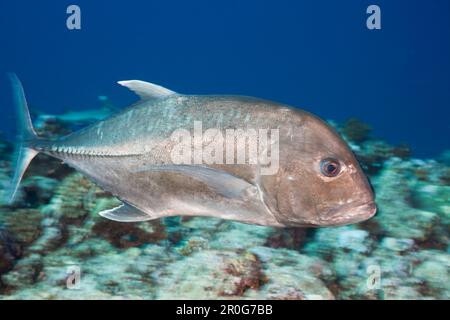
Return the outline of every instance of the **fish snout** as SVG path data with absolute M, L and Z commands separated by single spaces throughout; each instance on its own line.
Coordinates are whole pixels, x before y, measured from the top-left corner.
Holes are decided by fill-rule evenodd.
M 377 210 L 376 203 L 372 200 L 367 202 L 357 203 L 349 203 L 330 210 L 320 218 L 321 225 L 328 226 L 337 226 L 356 223 L 364 221 L 369 219 L 375 215 Z

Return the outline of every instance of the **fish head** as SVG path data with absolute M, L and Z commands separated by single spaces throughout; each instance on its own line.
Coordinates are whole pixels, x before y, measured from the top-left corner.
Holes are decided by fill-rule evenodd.
M 279 176 L 279 186 L 277 196 L 277 206 L 284 224 L 292 226 L 336 226 L 360 222 L 370 218 L 376 213 L 376 208 L 373 189 L 354 155 L 346 143 L 333 128 L 316 116 L 309 114 L 302 114 L 302 123 L 289 138 L 293 146 L 284 157 L 281 172 Z

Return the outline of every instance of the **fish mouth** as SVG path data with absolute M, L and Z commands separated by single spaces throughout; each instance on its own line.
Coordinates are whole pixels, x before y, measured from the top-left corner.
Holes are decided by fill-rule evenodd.
M 357 205 L 351 203 L 329 210 L 320 220 L 320 225 L 337 226 L 356 223 L 364 221 L 372 217 L 376 214 L 377 209 L 376 205 L 374 201 L 370 201 Z

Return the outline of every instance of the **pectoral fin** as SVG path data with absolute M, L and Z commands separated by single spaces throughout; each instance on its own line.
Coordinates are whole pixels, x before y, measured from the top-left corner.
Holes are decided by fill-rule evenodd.
M 240 178 L 232 175 L 224 171 L 203 166 L 185 165 L 154 165 L 150 166 L 146 166 L 133 172 L 136 173 L 149 171 L 162 172 L 173 172 L 183 174 L 205 183 L 209 188 L 222 195 L 229 198 L 235 198 L 243 195 L 246 190 L 255 189 L 255 186 Z
M 123 222 L 136 222 L 145 221 L 153 219 L 151 216 L 128 204 L 124 203 L 117 207 L 112 209 L 99 212 L 101 216 L 114 221 Z

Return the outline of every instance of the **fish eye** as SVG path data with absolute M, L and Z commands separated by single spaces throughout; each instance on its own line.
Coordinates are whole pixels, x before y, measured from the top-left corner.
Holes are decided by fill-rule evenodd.
M 335 177 L 340 173 L 341 169 L 341 167 L 339 161 L 335 159 L 330 158 L 326 158 L 321 161 L 320 166 L 320 170 L 323 175 L 327 177 Z

